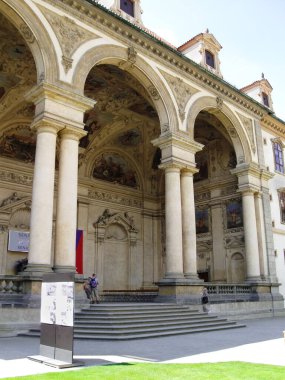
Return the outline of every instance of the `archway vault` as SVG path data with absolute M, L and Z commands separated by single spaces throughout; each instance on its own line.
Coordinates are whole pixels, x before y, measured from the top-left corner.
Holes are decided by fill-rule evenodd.
M 220 103 L 220 106 L 217 106 L 217 98 L 208 96 L 206 97 L 202 97 L 194 101 L 188 110 L 187 117 L 187 129 L 190 136 L 194 139 L 194 132 L 195 122 L 197 117 L 200 112 L 204 111 L 215 116 L 223 125 L 227 133 L 230 138 L 236 154 L 237 160 L 237 164 L 248 163 L 252 163 L 253 155 L 250 146 L 249 140 L 245 131 L 238 118 L 232 110 L 223 102 Z
M 160 125 L 161 133 L 165 132 L 169 130 L 174 131 L 178 129 L 178 123 L 176 110 L 169 93 L 167 90 L 159 73 L 154 70 L 152 66 L 148 63 L 131 47 L 126 48 L 110 44 L 111 45 L 103 45 L 95 47 L 85 53 L 81 58 L 75 70 L 73 78 L 73 83 L 78 89 L 80 93 L 84 93 L 84 85 L 87 77 L 92 68 L 97 65 L 108 64 L 116 66 L 129 73 L 141 83 L 149 95 L 158 114 Z

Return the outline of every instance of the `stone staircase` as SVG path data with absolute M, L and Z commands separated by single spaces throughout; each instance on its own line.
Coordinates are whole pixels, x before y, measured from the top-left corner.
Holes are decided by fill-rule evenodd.
M 197 310 L 193 310 L 185 305 L 148 303 L 148 304 L 121 304 L 101 304 L 91 305 L 75 313 L 74 334 L 74 339 L 113 340 L 125 340 L 158 337 L 221 330 L 245 327 L 245 325 L 230 321 L 225 318 L 220 318 L 212 314 L 202 313 Z M 33 336 L 39 336 L 40 330 L 30 330 L 24 335 Z

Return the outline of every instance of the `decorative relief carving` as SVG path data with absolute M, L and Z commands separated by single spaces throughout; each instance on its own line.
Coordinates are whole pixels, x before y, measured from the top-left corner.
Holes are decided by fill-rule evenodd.
M 99 37 L 92 33 L 85 30 L 77 25 L 75 21 L 69 18 L 70 17 L 56 15 L 56 14 L 47 10 L 46 8 L 40 7 L 48 21 L 53 28 L 57 36 L 62 49 L 62 63 L 66 73 L 72 66 L 72 61 L 71 57 L 78 47 L 88 40 L 93 39 Z
M 27 185 L 32 185 L 33 179 L 33 177 L 31 176 L 13 173 L 4 171 L 0 171 L 0 180 L 15 183 Z
M 205 192 L 203 193 L 198 194 L 200 193 L 198 193 L 194 195 L 195 201 L 205 201 L 210 199 L 211 197 L 211 196 L 210 192 Z
M 23 198 L 23 196 L 20 196 L 16 193 L 18 192 L 14 192 L 13 194 L 8 197 L 3 200 L 0 205 L 0 207 L 2 207 L 13 204 L 13 203 L 17 202 Z
M 154 86 L 150 86 L 149 85 L 148 90 L 151 96 L 154 100 L 158 100 L 160 99 L 160 95 L 157 90 Z
M 253 127 L 252 121 L 251 119 L 246 117 L 241 114 L 238 113 L 238 115 L 248 135 L 249 140 L 250 142 L 251 148 L 254 154 L 256 152 L 256 148 L 254 132 Z
M 161 133 L 165 133 L 169 131 L 170 129 L 169 125 L 168 124 L 165 124 L 161 125 Z
M 134 65 L 135 65 L 136 61 L 137 52 L 133 46 L 130 46 L 127 50 L 127 61 L 124 61 L 119 64 L 119 67 L 123 70 L 129 70 L 133 69 Z
M 225 248 L 236 248 L 244 245 L 244 237 L 240 235 L 241 236 L 234 236 L 226 237 L 224 240 L 224 244 Z
M 221 191 L 221 195 L 223 196 L 230 195 L 236 193 L 236 192 L 238 188 L 238 186 L 236 185 L 232 185 L 234 186 L 229 186 L 225 188 L 224 187 Z
M 65 72 L 65 73 L 69 73 L 68 72 L 72 67 L 73 59 L 67 57 L 63 55 L 62 58 L 62 62 L 61 62 L 64 68 Z
M 114 194 L 103 192 L 93 190 L 89 190 L 88 194 L 89 198 L 99 200 L 111 202 L 116 203 L 127 206 L 136 207 L 140 208 L 143 206 L 143 202 L 141 200 L 126 198 L 128 197 L 123 197 L 116 194 Z
M 223 105 L 223 99 L 219 97 L 216 98 L 217 108 L 220 109 L 221 109 Z
M 169 84 L 174 95 L 178 106 L 179 114 L 181 121 L 183 121 L 185 117 L 185 108 L 190 98 L 194 93 L 198 92 L 198 90 L 192 87 L 187 84 L 181 79 L 177 77 L 174 77 L 170 75 L 165 72 L 161 71 L 161 72 Z
M 109 209 L 105 209 L 102 215 L 97 218 L 97 220 L 94 224 L 96 231 L 96 235 L 99 242 L 102 243 L 106 240 L 129 240 L 131 246 L 136 246 L 137 236 L 138 231 L 134 225 L 134 219 L 126 211 L 124 214 L 118 213 L 111 213 Z
M 23 36 L 28 43 L 33 43 L 35 40 L 35 38 L 32 32 L 29 27 L 25 24 L 21 24 L 19 30 L 20 28 L 20 31 Z
M 228 131 L 230 135 L 232 138 L 236 138 L 238 136 L 236 130 L 233 128 L 229 128 Z

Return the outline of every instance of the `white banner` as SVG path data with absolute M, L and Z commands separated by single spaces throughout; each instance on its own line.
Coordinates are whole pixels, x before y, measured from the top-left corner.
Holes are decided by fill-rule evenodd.
M 30 232 L 25 231 L 21 231 L 9 230 L 8 249 L 9 251 L 24 252 L 29 252 Z

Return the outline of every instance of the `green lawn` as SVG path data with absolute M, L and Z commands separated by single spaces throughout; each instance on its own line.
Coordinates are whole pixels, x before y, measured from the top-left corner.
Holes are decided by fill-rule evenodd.
M 97 380 L 129 380 L 127 379 L 136 380 L 176 380 L 180 379 L 199 380 L 285 380 L 285 367 L 259 364 L 255 364 L 240 362 L 227 362 L 225 363 L 187 364 L 155 364 L 151 363 L 137 364 L 132 363 L 128 364 L 116 364 L 90 367 L 78 370 L 53 373 L 49 373 L 38 375 L 19 377 L 8 378 L 11 379 L 19 379 L 70 380 Z

